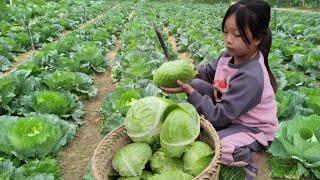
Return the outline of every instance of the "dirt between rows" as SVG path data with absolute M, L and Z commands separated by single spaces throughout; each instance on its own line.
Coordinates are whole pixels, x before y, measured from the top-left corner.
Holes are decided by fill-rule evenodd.
M 115 83 L 113 81 L 111 77 L 111 67 L 104 72 L 104 73 L 96 75 L 94 78 L 94 83 L 98 90 L 98 95 L 90 100 L 82 100 L 85 106 L 86 115 L 83 122 L 84 122 L 77 133 L 76 136 L 69 145 L 65 147 L 60 151 L 59 156 L 60 161 L 59 164 L 62 171 L 62 175 L 63 179 L 67 180 L 71 180 L 82 179 L 85 173 L 87 167 L 90 163 L 94 150 L 102 138 L 103 138 L 100 134 L 101 128 L 103 124 L 103 117 L 102 108 L 104 101 L 105 95 L 113 91 L 115 87 Z M 107 56 L 109 60 L 114 61 L 117 54 L 117 50 L 120 48 L 120 44 L 119 39 L 116 43 L 116 49 L 108 53 Z

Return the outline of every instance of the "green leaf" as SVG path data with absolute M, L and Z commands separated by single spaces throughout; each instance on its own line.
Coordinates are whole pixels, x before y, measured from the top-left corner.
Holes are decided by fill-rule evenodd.
M 230 166 L 221 165 L 220 170 L 220 176 L 219 178 L 223 180 L 236 180 L 245 179 L 246 172 L 245 172 L 243 168 L 234 167 Z
M 5 180 L 9 180 L 11 179 L 13 174 L 14 174 L 15 168 L 13 164 L 10 160 L 6 160 L 4 161 L 0 161 L 0 179 Z
M 41 175 L 42 176 L 47 176 L 49 177 L 54 176 L 55 179 L 59 179 L 60 175 L 60 172 L 58 164 L 56 160 L 52 159 L 46 159 L 42 160 L 35 160 L 23 165 L 16 170 L 16 174 L 17 173 L 23 174 L 24 178 L 29 177 L 29 178 Z
M 277 178 L 295 179 L 299 179 L 300 176 L 299 175 L 297 163 L 291 160 L 287 160 L 275 157 L 273 157 L 268 161 L 268 165 L 269 163 L 271 167 L 270 177 Z
M 56 90 L 65 89 L 63 90 L 75 92 L 79 95 L 84 95 L 89 98 L 91 98 L 97 95 L 97 89 L 93 86 L 93 82 L 92 77 L 84 73 L 67 71 L 60 71 L 58 70 L 53 73 L 46 74 L 43 78 L 44 83 L 51 89 Z
M 83 104 L 79 101 L 77 97 L 69 92 L 68 92 L 44 90 L 42 91 L 37 91 L 33 92 L 30 96 L 24 96 L 20 98 L 20 103 L 21 107 L 19 110 L 20 113 L 25 115 L 34 114 L 34 112 L 38 113 L 42 113 L 53 114 L 57 115 L 61 118 L 68 120 L 72 120 L 80 124 L 82 122 L 82 118 L 85 114 L 84 108 Z
M 106 68 L 107 62 L 105 57 L 103 54 L 101 49 L 93 43 L 91 42 L 82 43 L 78 51 L 75 53 L 74 58 L 78 61 L 80 62 L 80 69 L 79 71 L 91 74 L 94 72 L 96 72 L 100 73 L 105 71 L 105 66 Z
M 76 126 L 60 119 L 58 117 L 51 115 L 35 115 L 37 116 L 26 117 L 4 116 L 0 116 L 0 133 L 2 138 L 0 140 L 0 151 L 8 154 L 9 155 L 13 154 L 21 160 L 25 160 L 29 158 L 42 158 L 51 152 L 56 152 L 60 147 L 64 145 L 68 142 L 75 136 Z

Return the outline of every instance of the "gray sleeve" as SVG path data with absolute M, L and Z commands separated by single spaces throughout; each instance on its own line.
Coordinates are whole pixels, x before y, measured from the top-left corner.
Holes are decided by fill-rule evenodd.
M 215 74 L 219 60 L 221 57 L 230 56 L 226 53 L 228 52 L 224 52 L 215 60 L 213 60 L 209 63 L 205 65 L 199 66 L 197 69 L 199 73 L 197 77 L 207 82 L 212 84 L 212 83 L 214 79 Z
M 214 79 L 215 73 L 217 66 L 218 62 L 218 58 L 217 60 L 214 60 L 209 63 L 205 65 L 200 66 L 197 68 L 199 73 L 200 74 L 196 77 L 199 78 L 209 83 L 213 83 L 212 82 Z
M 212 100 L 209 96 L 205 95 L 203 96 L 195 90 L 188 98 L 187 101 L 195 106 L 199 114 L 203 114 L 207 120 L 208 120 L 216 127 L 223 127 L 229 124 L 233 120 L 244 114 L 259 103 L 260 103 L 262 95 L 263 89 L 263 81 L 261 81 L 261 77 L 256 77 L 252 74 L 248 74 L 241 72 L 235 75 L 229 82 L 229 89 L 222 97 L 220 103 L 214 104 Z

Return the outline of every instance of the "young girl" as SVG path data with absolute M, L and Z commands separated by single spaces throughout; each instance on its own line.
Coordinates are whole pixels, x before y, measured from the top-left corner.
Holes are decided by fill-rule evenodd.
M 223 164 L 231 166 L 244 167 L 247 173 L 246 179 L 253 179 L 258 172 L 258 168 L 253 164 L 253 157 L 257 151 L 267 148 L 274 139 L 275 133 L 279 125 L 276 115 L 277 109 L 275 98 L 276 86 L 276 81 L 268 65 L 268 56 L 271 45 L 271 32 L 269 28 L 270 14 L 270 7 L 268 3 L 262 0 L 240 0 L 229 8 L 224 17 L 222 24 L 222 29 L 224 37 L 224 42 L 227 50 L 217 59 L 208 64 L 198 68 L 199 73 L 198 77 L 191 82 L 191 85 L 185 84 L 178 80 L 177 83 L 180 86 L 176 88 L 170 88 L 162 87 L 162 90 L 168 93 L 177 93 L 184 92 L 188 94 L 188 102 L 194 105 L 199 113 L 204 115 L 207 120 L 209 120 L 218 131 L 222 146 L 222 154 L 221 159 Z

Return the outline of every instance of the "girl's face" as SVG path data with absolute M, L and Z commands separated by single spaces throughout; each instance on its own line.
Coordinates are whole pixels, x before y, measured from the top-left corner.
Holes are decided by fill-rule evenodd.
M 226 19 L 224 29 L 223 28 L 224 42 L 228 53 L 232 56 L 241 58 L 241 57 L 245 58 L 249 58 L 253 55 L 258 51 L 258 46 L 260 42 L 261 41 L 253 38 L 252 39 L 252 35 L 249 29 L 247 29 L 247 36 L 249 40 L 250 44 L 245 43 L 245 42 L 242 38 L 236 24 L 236 19 L 234 14 L 233 14 Z

